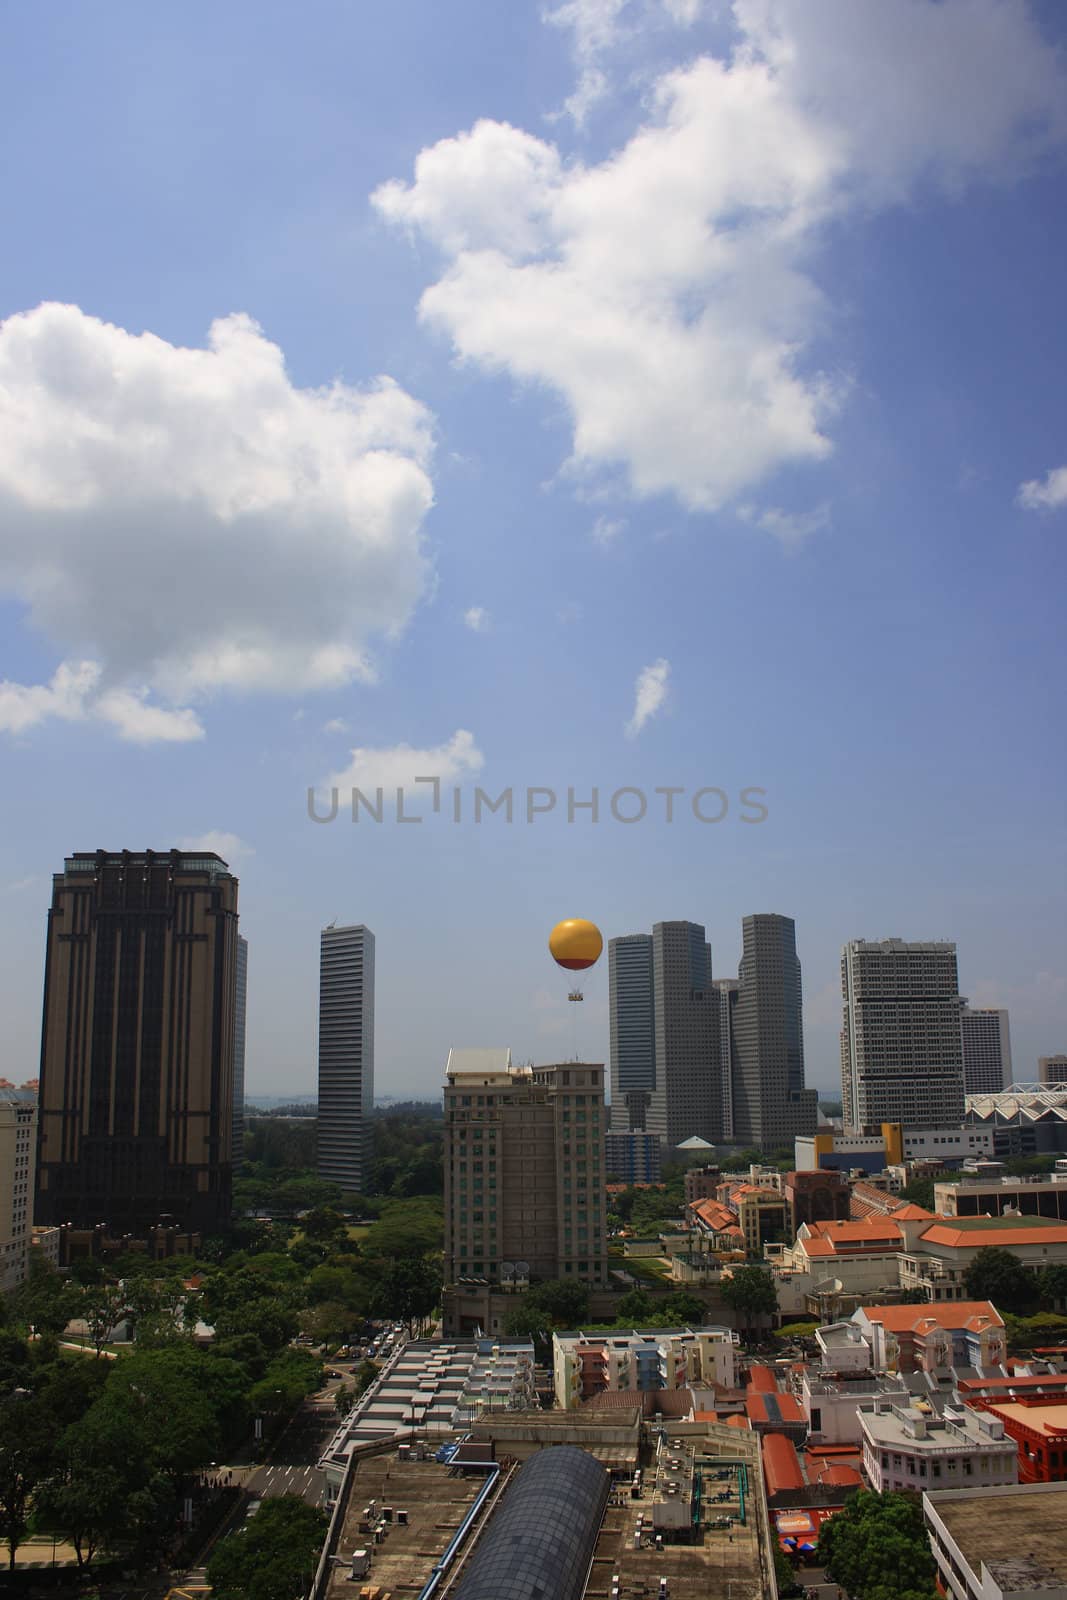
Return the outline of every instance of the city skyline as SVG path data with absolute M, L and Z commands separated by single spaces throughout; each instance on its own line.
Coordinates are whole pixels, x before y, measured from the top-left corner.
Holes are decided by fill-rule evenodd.
M 1016 1078 L 1067 1047 L 1063 704 L 1067 507 L 1061 264 L 1067 248 L 1067 14 L 1050 0 L 571 0 L 530 8 L 477 0 L 376 9 L 312 0 L 298 20 L 278 5 L 138 7 L 124 0 L 102 10 L 13 9 L 0 70 L 0 123 L 12 151 L 0 276 L 0 731 L 7 826 L 0 837 L 0 955 L 11 1079 L 36 1073 L 48 879 L 63 852 L 100 843 L 215 847 L 242 881 L 242 929 L 252 944 L 246 1049 L 249 1094 L 314 1089 L 318 933 L 333 918 L 370 925 L 378 937 L 378 1092 L 431 1095 L 450 1044 L 507 1038 L 522 1058 L 609 1057 L 606 962 L 592 974 L 583 1006 L 567 1005 L 544 945 L 561 917 L 588 916 L 610 937 L 666 919 L 704 923 L 720 977 L 731 972 L 741 917 L 774 909 L 795 919 L 804 981 L 805 1082 L 826 1094 L 837 1082 L 840 947 L 852 939 L 954 940 L 971 1007 L 1009 1010 Z

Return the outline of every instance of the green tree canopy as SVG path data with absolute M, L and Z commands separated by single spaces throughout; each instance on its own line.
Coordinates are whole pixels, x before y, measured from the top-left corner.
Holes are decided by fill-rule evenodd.
M 743 1327 L 752 1327 L 762 1318 L 773 1317 L 777 1311 L 777 1299 L 773 1278 L 764 1268 L 754 1265 L 735 1267 L 730 1277 L 724 1276 L 721 1281 L 720 1290 L 723 1300 L 734 1312 Z
M 919 1497 L 894 1491 L 883 1495 L 860 1490 L 842 1512 L 822 1525 L 818 1546 L 818 1561 L 828 1569 L 834 1581 L 855 1600 L 899 1600 L 906 1595 L 913 1600 L 936 1600 L 935 1569 L 923 1521 Z
M 214 1600 L 292 1600 L 308 1591 L 328 1523 L 325 1512 L 292 1495 L 266 1499 L 256 1516 L 240 1530 L 220 1540 L 207 1565 L 207 1576 Z
M 968 1298 L 975 1300 L 990 1300 L 1001 1312 L 1024 1313 L 1037 1305 L 1038 1297 L 1038 1282 L 1012 1251 L 996 1246 L 984 1246 L 977 1252 L 973 1261 L 963 1275 Z
M 525 1297 L 527 1304 L 547 1314 L 559 1328 L 574 1328 L 589 1318 L 589 1290 L 583 1283 L 575 1280 L 547 1280 L 532 1287 Z

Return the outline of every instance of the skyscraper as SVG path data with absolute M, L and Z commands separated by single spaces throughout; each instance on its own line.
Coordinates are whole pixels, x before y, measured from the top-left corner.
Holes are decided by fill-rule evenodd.
M 736 1007 L 740 985 L 738 979 L 721 979 L 714 982 L 717 999 L 722 1105 L 722 1133 L 725 1141 L 731 1141 L 734 1136 L 734 1085 L 737 1072 L 735 1036 L 734 1032 Z
M 609 942 L 609 974 L 611 1125 L 614 1132 L 644 1131 L 656 1084 L 656 1058 L 652 936 L 647 933 L 617 937 Z
M 372 932 L 363 925 L 330 926 L 321 933 L 318 1068 L 318 1173 L 321 1178 L 340 1185 L 346 1192 L 359 1193 L 364 1182 L 369 1140 L 369 1119 L 373 1109 L 375 940 Z
M 1067 1054 L 1059 1054 L 1038 1058 L 1038 1082 L 1044 1085 L 1067 1083 Z
M 451 1050 L 444 1092 L 445 1281 L 450 1284 L 469 1277 L 498 1285 L 516 1276 L 548 1279 L 571 1278 L 602 1286 L 607 1275 L 604 1193 L 604 1066 L 576 1061 L 540 1067 L 512 1067 L 508 1050 Z
M 849 1131 L 876 1134 L 886 1121 L 918 1129 L 961 1125 L 964 1108 L 963 1060 L 956 945 L 948 942 L 907 943 L 897 938 L 879 942 L 856 940 L 843 947 L 841 967 L 844 1008 L 842 1034 L 842 1087 L 844 1122 Z
M 35 1134 L 37 1119 L 36 1099 L 11 1089 L 0 1087 L 0 1295 L 16 1288 L 26 1276 L 35 1184 Z
M 55 877 L 48 923 L 39 1099 L 36 1222 L 90 1229 L 104 1223 L 112 1235 L 143 1236 L 162 1221 L 191 1232 L 218 1233 L 230 1221 L 238 882 L 214 852 L 76 852 Z
M 248 942 L 243 936 L 238 935 L 236 959 L 236 988 L 234 1022 L 234 1087 L 233 1110 L 233 1164 L 235 1168 L 242 1163 L 244 1152 L 245 1116 L 245 1057 Z
M 679 921 L 656 923 L 651 934 L 624 935 L 609 942 L 612 1127 L 615 1132 L 648 1131 L 670 1148 L 693 1134 L 710 1140 L 720 1137 L 723 1129 L 717 993 L 712 983 L 711 954 L 703 925 Z
M 796 949 L 795 924 L 791 918 L 774 913 L 745 916 L 742 926 L 742 954 L 736 1000 L 733 1004 L 732 1077 L 732 1132 L 736 1141 L 766 1149 L 792 1145 L 795 1136 L 814 1133 L 817 1121 L 817 1093 L 805 1088 L 801 969 Z
M 986 1008 L 971 1009 L 964 1001 L 961 1012 L 962 1046 L 965 1094 L 999 1094 L 1012 1080 L 1009 1016 L 1006 1009 Z
M 658 1132 L 669 1150 L 694 1134 L 713 1142 L 722 1137 L 722 1105 L 717 1006 L 717 996 L 712 983 L 711 951 L 703 925 L 678 920 L 653 925 L 653 963 L 657 1085 L 651 1109 L 651 1131 Z

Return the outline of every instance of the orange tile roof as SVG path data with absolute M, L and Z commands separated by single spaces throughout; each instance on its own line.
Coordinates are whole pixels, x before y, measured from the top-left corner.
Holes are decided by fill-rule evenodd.
M 936 1214 L 914 1203 L 906 1203 L 891 1209 L 891 1217 L 894 1221 L 934 1219 Z
M 975 1301 L 971 1302 L 932 1302 L 921 1305 L 873 1305 L 860 1308 L 869 1321 L 879 1323 L 891 1332 L 921 1332 L 930 1327 L 936 1326 L 952 1331 L 964 1328 L 977 1331 L 986 1326 L 1003 1326 L 1003 1319 L 990 1301 Z
M 950 1248 L 979 1247 L 990 1245 L 1005 1247 L 1033 1244 L 1051 1245 L 1056 1244 L 1067 1245 L 1067 1225 L 1026 1226 L 1025 1219 L 1020 1219 L 1020 1225 L 991 1228 L 971 1228 L 956 1226 L 954 1219 L 937 1220 L 920 1235 L 923 1242 L 943 1245 Z
M 751 1391 L 768 1392 L 775 1392 L 777 1388 L 777 1383 L 772 1369 L 764 1364 L 753 1364 L 749 1370 L 749 1387 Z
M 725 1420 L 726 1425 L 744 1429 L 750 1431 L 751 1425 L 747 1417 L 736 1413 L 727 1417 Z
M 780 1492 L 804 1489 L 805 1483 L 796 1450 L 792 1442 L 782 1434 L 767 1433 L 762 1440 L 762 1460 L 768 1495 L 772 1496 Z

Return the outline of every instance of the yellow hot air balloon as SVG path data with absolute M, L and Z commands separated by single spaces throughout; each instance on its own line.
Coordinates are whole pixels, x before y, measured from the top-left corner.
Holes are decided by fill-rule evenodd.
M 592 967 L 598 960 L 603 950 L 603 936 L 594 923 L 585 919 L 574 918 L 562 921 L 553 928 L 548 940 L 550 953 L 558 965 L 569 971 L 583 971 Z M 579 987 L 573 987 L 568 994 L 569 1001 L 581 1001 L 585 998 Z

